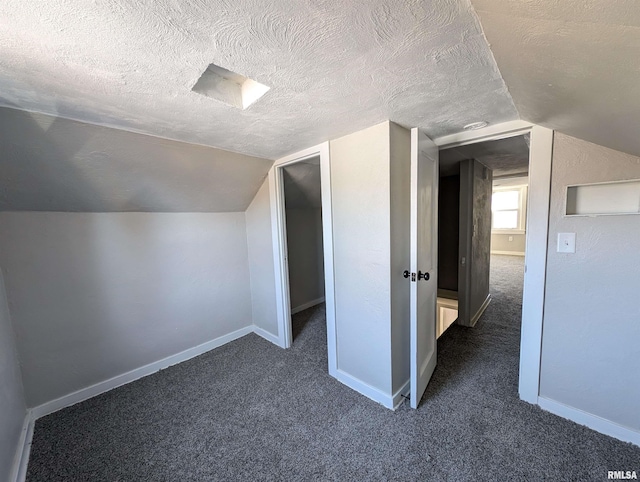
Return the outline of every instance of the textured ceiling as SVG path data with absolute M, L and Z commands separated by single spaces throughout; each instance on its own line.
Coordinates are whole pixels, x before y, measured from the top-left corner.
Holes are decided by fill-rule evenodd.
M 640 155 L 640 2 L 636 0 L 471 0 L 478 13 L 496 60 L 522 119 L 545 126 L 585 140 L 635 155 Z
M 0 210 L 103 212 L 133 211 L 188 212 L 232 212 L 245 211 L 266 176 L 272 161 L 228 152 L 213 148 L 189 144 L 76 122 L 41 114 L 34 114 L 0 107 Z
M 495 63 L 469 0 L 443 0 L 438 2 L 382 0 L 336 2 L 325 0 L 157 0 L 114 0 L 103 2 L 3 0 L 0 12 L 0 104 L 215 147 L 272 159 L 389 119 L 407 127 L 421 126 L 432 138 L 460 131 L 463 125 L 480 119 L 495 123 L 519 118 Z M 211 62 L 272 87 L 264 97 L 244 111 L 190 91 L 194 84 Z
M 493 171 L 494 178 L 528 173 L 529 157 L 529 134 L 493 141 L 489 141 L 442 150 L 439 155 L 441 176 L 453 175 L 459 173 L 459 162 L 467 159 L 476 159 Z

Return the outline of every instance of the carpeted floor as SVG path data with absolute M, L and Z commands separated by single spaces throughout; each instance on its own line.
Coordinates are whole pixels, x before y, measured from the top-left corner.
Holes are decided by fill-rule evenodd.
M 592 431 L 517 400 L 517 383 L 521 290 L 523 271 L 522 258 L 499 256 L 492 258 L 492 303 L 474 329 L 452 326 L 438 342 L 438 365 L 418 411 L 404 405 L 394 412 L 382 407 L 337 382 L 326 374 L 326 346 L 323 305 L 294 316 L 294 347 L 283 350 L 252 334 L 194 359 L 36 421 L 28 473 L 29 481 L 104 481 L 367 480 L 437 481 L 534 480 L 607 480 L 607 470 L 640 470 L 640 449 Z

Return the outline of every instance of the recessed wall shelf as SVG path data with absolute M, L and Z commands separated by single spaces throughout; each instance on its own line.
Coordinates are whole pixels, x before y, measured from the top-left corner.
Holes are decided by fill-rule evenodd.
M 565 215 L 570 216 L 586 216 L 617 215 L 640 214 L 640 180 L 625 180 L 619 181 L 571 186 L 567 186 L 566 207 Z

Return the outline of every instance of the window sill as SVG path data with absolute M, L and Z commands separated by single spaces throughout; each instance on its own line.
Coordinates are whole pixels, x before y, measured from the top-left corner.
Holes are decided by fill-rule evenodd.
M 510 229 L 502 229 L 498 230 L 494 229 L 491 232 L 492 235 L 510 235 L 515 234 L 522 235 L 526 234 L 526 230 Z

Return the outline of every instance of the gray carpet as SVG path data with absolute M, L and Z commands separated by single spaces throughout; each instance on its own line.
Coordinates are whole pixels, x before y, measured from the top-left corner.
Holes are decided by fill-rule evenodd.
M 501 256 L 492 258 L 492 303 L 474 329 L 452 326 L 439 341 L 438 366 L 417 412 L 405 405 L 393 413 L 331 379 L 326 372 L 326 334 L 322 305 L 294 316 L 294 347 L 285 351 L 252 334 L 206 354 L 37 421 L 28 470 L 28 481 L 78 481 L 393 480 L 413 481 L 480 480 L 607 480 L 607 470 L 640 470 L 640 448 L 626 444 L 550 414 L 518 400 L 517 383 L 522 270 L 522 258 Z

